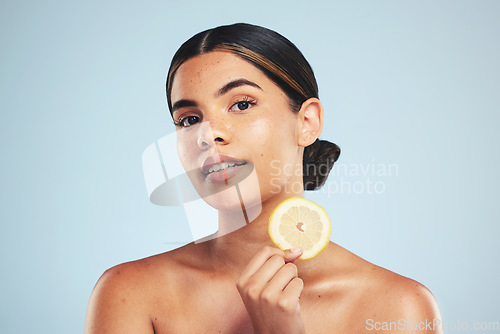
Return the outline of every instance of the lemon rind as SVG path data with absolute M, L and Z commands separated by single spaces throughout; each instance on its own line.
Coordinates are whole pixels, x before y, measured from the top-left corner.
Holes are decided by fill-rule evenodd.
M 295 196 L 285 200 L 278 205 L 272 212 L 269 219 L 268 229 L 268 233 L 270 238 L 277 247 L 283 250 L 290 247 L 289 243 L 283 244 L 280 240 L 276 240 L 272 237 L 273 233 L 271 232 L 273 227 L 276 224 L 271 224 L 272 218 L 277 210 L 281 209 L 285 203 L 292 201 L 304 201 L 312 205 L 313 207 L 321 209 L 324 216 L 328 222 L 326 225 L 328 229 L 325 234 L 329 237 L 323 242 L 324 245 L 314 252 L 304 251 L 304 254 L 297 259 L 302 260 L 308 260 L 313 258 L 320 254 L 328 245 L 330 241 L 332 227 L 331 226 L 331 221 L 325 209 L 316 203 L 303 197 Z

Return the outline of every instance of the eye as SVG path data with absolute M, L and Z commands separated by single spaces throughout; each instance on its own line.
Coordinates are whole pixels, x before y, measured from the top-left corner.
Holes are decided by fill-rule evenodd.
M 173 123 L 177 126 L 184 127 L 188 127 L 193 125 L 199 122 L 200 120 L 200 118 L 196 116 L 186 116 L 188 117 L 180 118 L 179 121 Z
M 247 109 L 255 105 L 256 104 L 256 100 L 251 99 L 247 97 L 246 97 L 242 100 L 238 101 L 231 106 L 230 110 L 235 111 L 242 111 Z

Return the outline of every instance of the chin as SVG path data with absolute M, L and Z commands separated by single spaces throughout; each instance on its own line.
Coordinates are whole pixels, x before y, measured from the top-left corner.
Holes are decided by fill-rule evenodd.
M 232 185 L 230 183 L 225 189 L 209 195 L 205 194 L 203 198 L 206 203 L 219 211 L 236 214 L 241 213 L 245 210 L 247 211 L 247 217 L 250 221 L 260 214 L 262 205 L 260 188 L 256 171 L 252 168 L 251 173 L 242 180 Z

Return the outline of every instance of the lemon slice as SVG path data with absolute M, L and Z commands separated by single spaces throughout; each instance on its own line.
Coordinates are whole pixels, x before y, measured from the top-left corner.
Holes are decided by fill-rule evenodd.
M 272 241 L 281 249 L 287 249 L 299 247 L 303 249 L 303 253 L 299 259 L 304 260 L 310 259 L 318 255 L 328 244 L 331 233 L 331 222 L 326 212 L 322 207 L 310 200 L 300 197 L 292 197 L 282 202 L 275 208 L 270 217 L 269 222 L 269 235 Z

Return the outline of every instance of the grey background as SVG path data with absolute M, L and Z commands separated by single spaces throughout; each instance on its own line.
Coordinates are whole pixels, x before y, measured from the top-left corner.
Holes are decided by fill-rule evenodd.
M 332 240 L 363 258 L 425 284 L 437 297 L 445 323 L 500 322 L 499 284 L 500 264 L 498 193 L 499 183 L 498 125 L 500 1 L 298 1 L 204 1 L 82 2 L 60 1 L 1 1 L 0 10 L 1 211 L 0 333 L 82 333 L 89 294 L 102 272 L 113 265 L 173 249 L 192 240 L 183 207 L 159 207 L 148 202 L 141 164 L 142 151 L 155 140 L 174 131 L 165 103 L 164 82 L 170 59 L 183 41 L 200 31 L 222 24 L 245 22 L 266 26 L 287 36 L 303 51 L 316 73 L 325 110 L 324 138 L 336 142 L 343 150 L 338 164 L 345 164 L 350 175 L 331 175 L 326 189 L 307 196 L 326 208 L 333 221 Z M 398 165 L 396 175 L 352 175 L 355 167 Z M 358 184 L 377 183 L 381 193 L 370 193 Z M 357 191 L 346 189 L 358 182 Z M 333 191 L 344 182 L 344 190 Z

